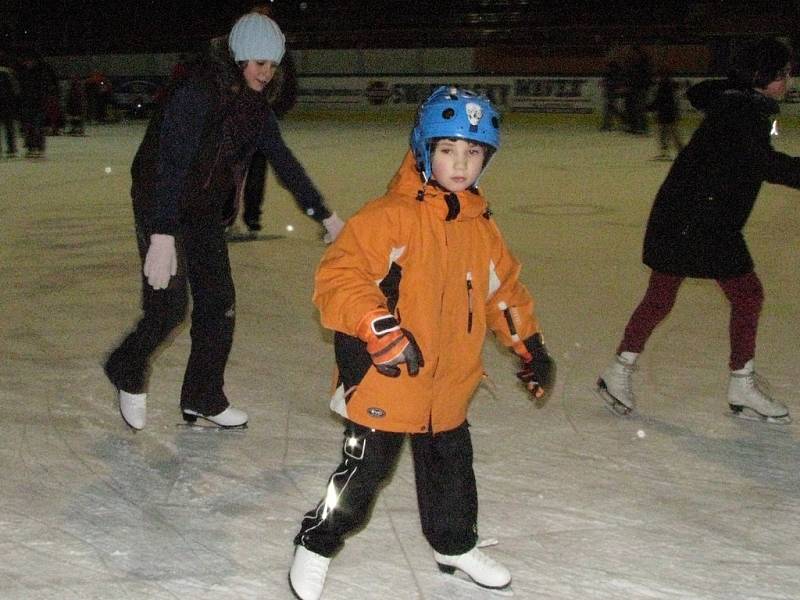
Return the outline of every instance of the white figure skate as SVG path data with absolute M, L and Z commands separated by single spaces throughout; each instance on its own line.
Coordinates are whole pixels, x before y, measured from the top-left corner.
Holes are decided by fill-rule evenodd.
M 781 402 L 770 397 L 761 387 L 764 381 L 758 377 L 754 369 L 753 361 L 749 360 L 743 369 L 731 371 L 727 394 L 729 406 L 735 417 L 772 423 L 788 424 L 792 421 L 787 407 Z
M 622 352 L 614 358 L 613 362 L 607 367 L 597 381 L 596 388 L 597 393 L 604 401 L 609 409 L 616 414 L 622 416 L 628 415 L 635 409 L 636 401 L 633 391 L 631 377 L 636 368 L 635 363 L 639 353 L 627 352 Z

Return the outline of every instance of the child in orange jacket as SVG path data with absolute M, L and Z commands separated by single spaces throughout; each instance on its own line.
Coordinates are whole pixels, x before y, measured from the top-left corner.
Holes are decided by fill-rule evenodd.
M 324 256 L 317 271 L 314 298 L 324 326 L 335 331 L 335 349 L 339 377 L 331 408 L 346 418 L 342 463 L 331 476 L 324 499 L 303 518 L 290 575 L 291 590 L 302 600 L 320 599 L 330 559 L 343 546 L 344 538 L 364 524 L 375 496 L 397 460 L 405 436 L 410 434 L 422 528 L 441 570 L 451 573 L 458 569 L 486 588 L 505 588 L 511 583 L 510 571 L 477 549 L 477 491 L 472 462 L 472 446 L 466 418 L 469 402 L 482 377 L 481 350 L 488 327 L 523 360 L 519 376 L 533 396 L 539 398 L 549 390 L 556 371 L 544 345 L 529 293 L 519 281 L 520 265 L 509 252 L 476 182 L 499 145 L 499 116 L 489 99 L 464 90 L 441 87 L 420 107 L 411 138 L 411 148 L 385 195 L 365 205 L 351 220 Z

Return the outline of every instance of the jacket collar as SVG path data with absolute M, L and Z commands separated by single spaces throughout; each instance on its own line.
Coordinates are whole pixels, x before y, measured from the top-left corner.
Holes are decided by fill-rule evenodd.
M 453 220 L 460 221 L 477 218 L 487 213 L 487 202 L 479 190 L 467 190 L 456 194 L 443 189 L 429 181 L 426 185 L 422 180 L 414 160 L 413 153 L 409 150 L 406 154 L 400 167 L 388 185 L 389 193 L 400 196 L 406 201 L 425 202 L 440 219 L 447 221 Z
M 719 111 L 748 109 L 764 115 L 770 115 L 779 113 L 780 109 L 778 102 L 750 88 L 740 86 L 729 79 L 727 80 L 708 80 L 698 83 L 688 90 L 687 96 L 693 107 L 707 113 Z

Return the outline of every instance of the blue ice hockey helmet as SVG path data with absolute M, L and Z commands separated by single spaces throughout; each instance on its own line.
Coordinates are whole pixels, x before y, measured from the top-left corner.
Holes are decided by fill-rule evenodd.
M 410 144 L 418 169 L 426 183 L 431 177 L 431 145 L 434 140 L 441 138 L 463 139 L 481 143 L 489 146 L 492 153 L 500 148 L 499 125 L 500 115 L 488 98 L 471 91 L 451 86 L 440 86 L 419 106 L 415 124 L 410 137 Z

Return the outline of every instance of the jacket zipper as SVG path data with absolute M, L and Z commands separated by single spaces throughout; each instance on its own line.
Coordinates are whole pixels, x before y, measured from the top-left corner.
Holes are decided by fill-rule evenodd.
M 470 270 L 466 274 L 466 287 L 467 293 L 468 311 L 467 332 L 471 333 L 472 329 L 473 317 L 473 306 L 472 291 L 473 287 L 472 282 L 472 274 Z

